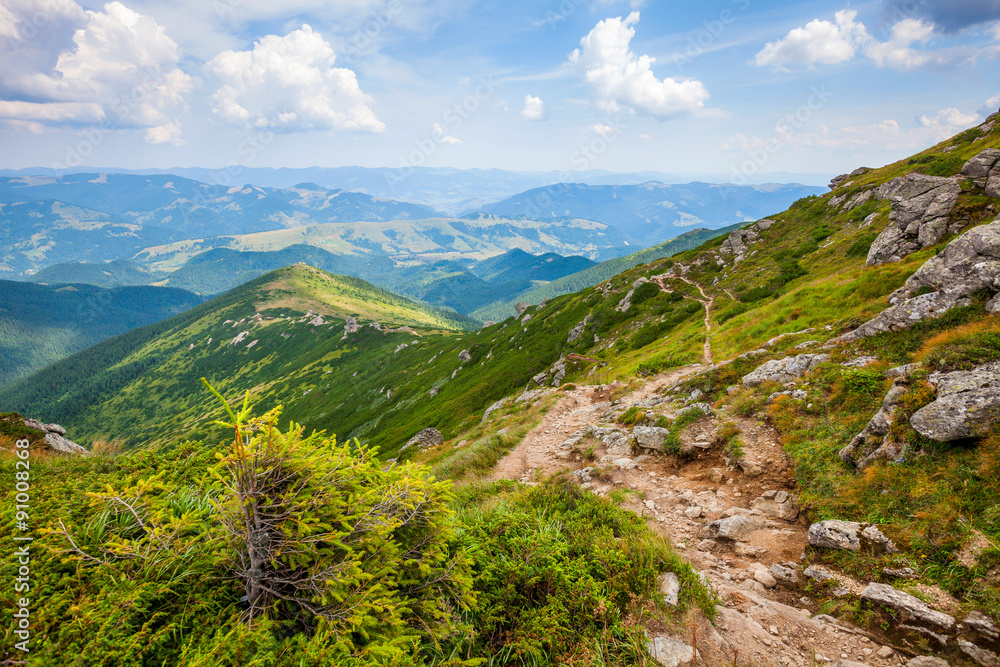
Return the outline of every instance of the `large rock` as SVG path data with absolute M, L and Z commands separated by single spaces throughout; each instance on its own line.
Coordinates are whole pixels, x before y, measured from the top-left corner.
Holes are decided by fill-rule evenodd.
M 752 517 L 740 515 L 735 515 L 711 522 L 708 527 L 708 536 L 712 538 L 722 539 L 734 541 L 745 541 L 749 535 L 760 528 L 760 524 Z
M 424 449 L 443 444 L 444 440 L 443 435 L 436 428 L 426 428 L 409 440 L 403 448 L 404 449 L 414 446 Z
M 649 654 L 661 667 L 679 667 L 693 663 L 696 655 L 695 650 L 690 646 L 669 636 L 656 636 L 649 640 L 646 647 Z
M 783 384 L 794 381 L 813 369 L 818 365 L 829 360 L 829 355 L 823 354 L 803 354 L 796 356 L 767 362 L 742 378 L 742 383 L 749 387 L 756 387 L 766 382 L 774 382 Z
M 757 242 L 761 237 L 761 232 L 767 230 L 774 224 L 774 220 L 768 219 L 764 219 L 746 227 L 732 232 L 723 242 L 718 252 L 723 255 L 734 255 L 734 262 L 737 263 L 743 259 L 749 251 L 749 246 Z
M 753 501 L 752 506 L 755 509 L 772 518 L 789 521 L 795 521 L 799 514 L 799 510 L 792 496 L 787 491 L 781 491 L 769 490 Z
M 90 451 L 65 437 L 66 433 L 66 429 L 60 425 L 55 423 L 45 424 L 37 420 L 28 418 L 23 420 L 24 425 L 29 428 L 38 431 L 43 434 L 43 444 L 53 451 L 60 453 L 75 455 L 89 455 Z
M 992 620 L 980 611 L 971 611 L 961 623 L 961 627 L 966 630 L 978 633 L 982 636 L 994 641 L 1000 639 L 1000 633 Z
M 959 639 L 957 643 L 961 651 L 982 667 L 1000 667 L 1000 658 L 993 652 L 983 648 L 963 639 Z
M 829 520 L 812 524 L 808 531 L 808 544 L 814 547 L 841 550 L 860 551 L 861 545 L 859 534 L 862 528 L 861 523 L 836 520 Z
M 949 663 L 943 659 L 931 656 L 920 656 L 913 658 L 906 663 L 906 667 L 950 667 Z
M 949 226 L 949 215 L 957 203 L 961 188 L 957 179 L 922 175 L 914 173 L 894 179 L 878 187 L 874 195 L 876 199 L 889 200 L 892 204 L 889 226 L 872 244 L 867 260 L 869 266 L 899 261 L 906 256 L 923 248 L 936 244 L 950 232 L 955 233 L 961 228 Z
M 911 418 L 910 423 L 924 437 L 941 442 L 945 442 L 983 436 L 987 434 L 993 426 L 1000 422 L 1000 361 L 983 365 L 969 371 L 957 371 L 929 376 L 928 382 L 936 386 L 936 400 L 916 412 Z
M 933 609 L 917 598 L 885 584 L 871 583 L 861 592 L 861 598 L 868 601 L 892 608 L 905 613 L 912 620 L 925 625 L 933 626 L 945 631 L 951 630 L 955 623 L 955 618 L 947 614 Z
M 590 435 L 604 443 L 607 449 L 607 454 L 618 456 L 622 455 L 629 456 L 632 452 L 631 439 L 626 431 L 617 428 L 593 427 L 590 431 Z
M 841 459 L 859 469 L 863 469 L 879 458 L 893 461 L 897 460 L 905 453 L 906 442 L 893 439 L 890 435 L 902 398 L 909 391 L 910 377 L 907 372 L 895 377 L 893 386 L 887 394 L 880 409 L 861 432 L 853 438 L 851 442 L 838 453 Z
M 652 449 L 658 451 L 663 451 L 664 444 L 667 438 L 670 434 L 669 430 L 659 427 L 650 427 L 636 426 L 633 430 L 633 435 L 635 439 L 637 446 L 647 449 Z
M 568 342 L 573 342 L 579 339 L 593 315 L 588 314 L 585 319 L 576 325 L 568 334 Z
M 810 525 L 808 532 L 808 542 L 810 546 L 840 550 L 860 551 L 864 547 L 878 552 L 893 553 L 897 552 L 895 545 L 874 525 L 848 521 L 834 520 L 827 520 Z
M 839 342 L 850 342 L 885 332 L 904 330 L 925 319 L 939 317 L 954 307 L 970 305 L 974 293 L 984 290 L 995 293 L 1000 291 L 1000 217 L 994 222 L 971 229 L 954 240 L 936 256 L 927 261 L 904 285 L 890 296 L 890 307 L 868 322 L 835 340 Z
M 993 197 L 1000 197 L 1000 149 L 986 149 L 970 160 L 963 166 L 962 174 L 977 181 L 985 190 L 987 195 Z

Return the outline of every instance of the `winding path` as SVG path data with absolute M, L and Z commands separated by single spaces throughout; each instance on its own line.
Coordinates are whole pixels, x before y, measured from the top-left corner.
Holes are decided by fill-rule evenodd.
M 703 305 L 705 309 L 705 315 L 704 322 L 706 330 L 706 336 L 703 351 L 703 363 L 708 366 L 714 365 L 714 358 L 711 347 L 710 333 L 711 331 L 711 315 L 714 302 L 714 298 L 709 296 L 700 285 L 683 276 L 678 276 L 671 273 L 659 275 L 653 277 L 653 281 L 657 283 L 663 292 L 671 293 L 675 290 L 670 289 L 665 285 L 665 281 L 669 279 L 678 279 L 698 289 L 702 297 L 701 299 L 685 295 L 685 298 L 689 298 L 697 301 Z

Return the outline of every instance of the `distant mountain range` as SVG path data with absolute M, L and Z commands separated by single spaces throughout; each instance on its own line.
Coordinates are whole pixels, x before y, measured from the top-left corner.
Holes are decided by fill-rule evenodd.
M 617 230 L 632 244 L 644 247 L 668 240 L 693 227 L 714 229 L 761 218 L 778 212 L 797 199 L 826 192 L 827 188 L 797 185 L 737 186 L 695 182 L 681 185 L 667 185 L 656 181 L 638 185 L 609 185 L 559 184 L 527 191 L 506 200 L 480 208 L 469 214 L 490 215 L 512 218 L 525 217 L 540 219 L 578 218 L 601 221 Z
M 148 169 L 140 170 L 112 169 L 114 173 L 141 175 L 171 175 L 225 188 L 250 184 L 268 188 L 290 188 L 300 183 L 316 183 L 327 189 L 352 191 L 385 198 L 422 204 L 452 216 L 512 197 L 520 192 L 563 182 L 570 182 L 593 185 L 632 185 L 655 181 L 668 184 L 703 182 L 729 183 L 732 175 L 724 173 L 691 173 L 673 174 L 651 171 L 625 173 L 596 170 L 566 172 L 514 172 L 497 169 L 465 169 L 418 167 L 407 170 L 350 166 L 331 168 L 257 168 L 241 167 L 221 169 L 195 168 Z M 778 172 L 760 175 L 749 180 L 749 184 L 798 183 L 814 186 L 825 186 L 835 174 Z M 20 170 L 0 170 L 0 176 L 64 176 L 68 174 L 109 172 L 106 168 L 81 167 L 58 172 L 46 167 Z

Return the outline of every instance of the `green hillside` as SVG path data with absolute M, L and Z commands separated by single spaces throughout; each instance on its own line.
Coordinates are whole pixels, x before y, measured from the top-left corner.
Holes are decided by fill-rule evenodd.
M 202 301 L 198 296 L 182 290 L 153 287 L 126 287 L 107 289 L 82 284 L 76 285 L 50 286 L 0 280 L 0 385 L 22 378 L 57 361 L 106 339 L 168 318 L 192 308 Z
M 522 301 L 529 304 L 537 304 L 547 299 L 581 290 L 598 284 L 641 264 L 648 263 L 699 246 L 707 240 L 726 235 L 742 225 L 734 225 L 716 230 L 696 229 L 665 242 L 620 258 L 610 259 L 572 274 L 559 278 L 520 293 L 515 297 L 504 302 L 492 303 L 473 312 L 472 316 L 483 321 L 499 321 L 514 314 L 514 303 Z
M 42 458 L 31 490 L 49 522 L 39 573 L 44 665 L 81 650 L 80 664 L 243 664 L 434 665 L 649 665 L 648 637 L 661 632 L 690 641 L 691 656 L 723 646 L 707 664 L 833 663 L 832 651 L 883 666 L 933 654 L 967 665 L 969 637 L 994 654 L 999 640 L 966 624 L 994 623 L 1000 609 L 1000 433 L 996 425 L 1000 324 L 995 263 L 1000 254 L 995 182 L 960 175 L 965 162 L 987 149 L 1000 149 L 1000 127 L 988 123 L 897 163 L 837 178 L 830 192 L 719 237 L 714 232 L 624 259 L 620 273 L 599 277 L 603 264 L 566 278 L 594 282 L 473 332 L 465 321 L 352 279 L 299 264 L 270 273 L 169 320 L 104 342 L 0 390 L 0 408 L 62 423 L 97 454 L 82 458 Z M 965 420 L 977 429 L 931 438 L 914 417 L 953 391 L 971 396 L 931 425 L 940 431 Z M 857 524 L 855 545 L 814 542 L 811 523 L 834 519 Z M 878 419 L 863 452 L 887 450 L 863 464 L 842 452 Z M 8 416 L 0 420 L 0 443 L 8 447 L 26 428 Z M 625 432 L 628 455 L 613 452 L 594 432 Z M 900 253 L 884 263 L 867 260 L 886 238 Z M 758 544 L 721 534 L 728 528 L 766 531 Z M 407 448 L 410 438 L 432 426 L 444 440 Z M 898 317 L 866 338 L 864 324 L 888 312 Z M 665 572 L 677 574 L 678 601 L 667 603 Z M 981 374 L 963 384 L 938 374 L 975 369 Z M 892 586 L 900 607 L 865 595 Z M 663 437 L 659 452 L 638 449 L 651 432 Z M 911 624 L 916 613 L 935 620 L 938 633 Z M 680 561 L 674 549 L 701 560 L 698 573 Z M 200 383 L 203 376 L 230 401 L 226 407 Z M 266 513 L 266 530 L 246 520 L 250 512 Z M 897 225 L 915 215 L 922 237 Z M 894 181 L 910 173 L 955 179 Z M 268 559 L 246 566 L 266 546 Z
M 51 265 L 24 279 L 28 282 L 52 284 L 85 284 L 108 288 L 115 287 L 149 285 L 157 280 L 157 276 L 127 259 L 117 259 L 106 263 L 73 262 Z M 200 293 L 185 287 L 170 285 L 178 288 Z

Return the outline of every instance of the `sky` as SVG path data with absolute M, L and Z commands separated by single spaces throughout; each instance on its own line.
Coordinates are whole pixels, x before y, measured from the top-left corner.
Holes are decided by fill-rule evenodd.
M 781 0 L 528 0 L 125 0 L 107 3 L 72 0 L 0 0 L 0 168 L 99 166 L 103 168 L 368 166 L 396 168 L 443 167 L 570 172 L 583 169 L 719 174 L 736 183 L 768 173 L 840 173 L 862 166 L 879 166 L 911 154 L 978 123 L 1000 107 L 1000 0 L 874 0 L 870 2 L 789 2 Z

